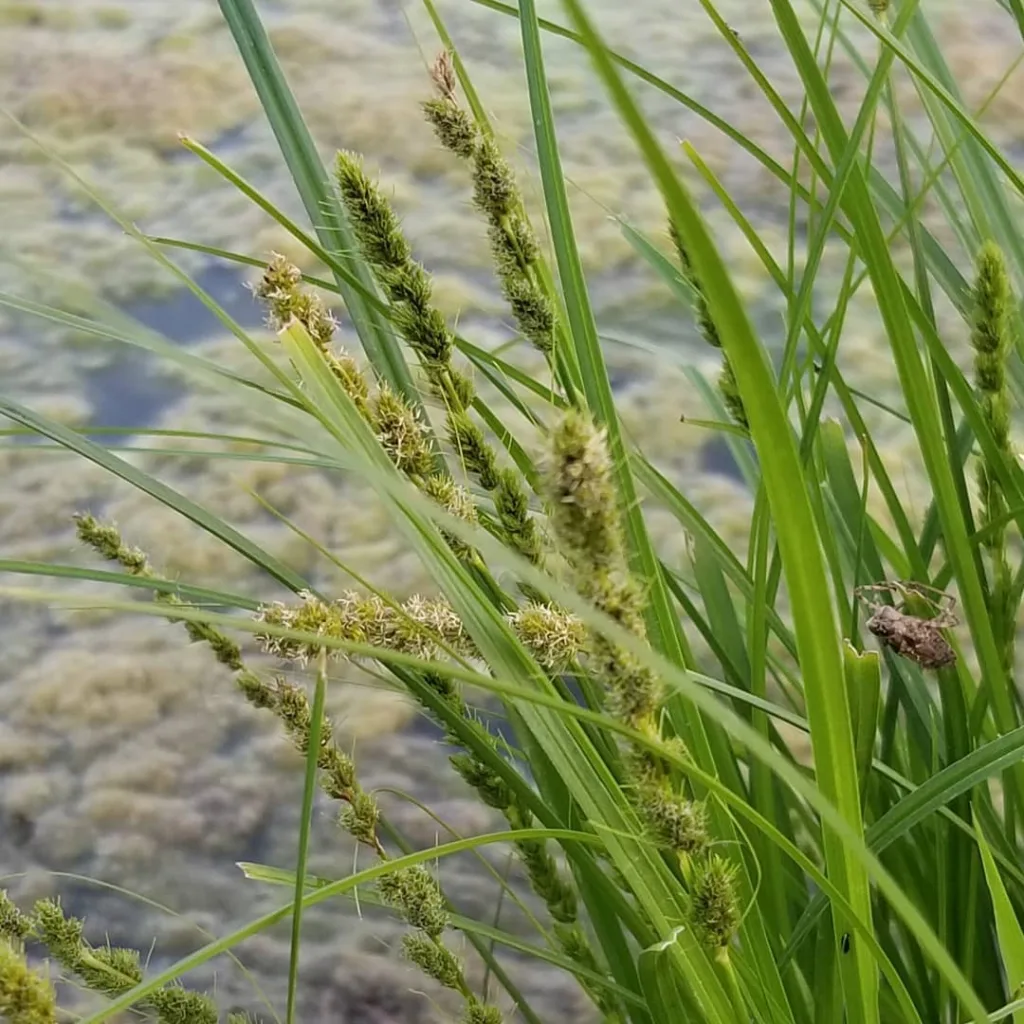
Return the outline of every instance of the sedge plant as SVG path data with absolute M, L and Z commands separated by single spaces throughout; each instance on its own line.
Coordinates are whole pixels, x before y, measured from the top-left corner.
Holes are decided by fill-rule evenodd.
M 573 974 L 595 1020 L 620 1023 L 915 1024 L 1024 1020 L 1024 729 L 1014 647 L 1024 588 L 1024 475 L 1014 440 L 1022 389 L 1023 175 L 969 107 L 920 3 L 819 0 L 810 21 L 787 0 L 768 0 L 780 39 L 802 86 L 798 103 L 783 98 L 713 0 L 698 3 L 772 113 L 793 156 L 785 162 L 602 36 L 583 0 L 561 0 L 559 22 L 540 19 L 534 1 L 473 0 L 497 18 L 518 18 L 542 211 L 524 200 L 524 170 L 493 124 L 438 8 L 424 0 L 442 48 L 424 76 L 423 113 L 482 220 L 510 327 L 535 350 L 536 377 L 462 335 L 435 304 L 431 277 L 367 160 L 345 151 L 324 167 L 252 0 L 219 1 L 309 218 L 308 229 L 291 219 L 213 153 L 187 138 L 186 147 L 291 233 L 323 272 L 307 276 L 284 256 L 220 252 L 222 258 L 256 266 L 273 347 L 218 313 L 252 357 L 252 374 L 226 374 L 202 357 L 163 354 L 248 402 L 272 446 L 284 441 L 323 471 L 364 480 L 435 585 L 430 595 L 390 595 L 369 580 L 330 594 L 113 447 L 3 395 L 0 413 L 180 512 L 264 571 L 268 590 L 213 612 L 190 581 L 168 579 L 113 525 L 83 509 L 76 532 L 98 560 L 95 578 L 140 588 L 152 601 L 97 598 L 98 605 L 172 620 L 234 675 L 240 697 L 272 716 L 307 763 L 296 871 L 248 864 L 252 885 L 284 885 L 292 900 L 162 971 L 143 972 L 138 952 L 91 943 L 54 900 L 27 909 L 0 902 L 0 1011 L 15 1024 L 58 1019 L 50 978 L 26 952 L 108 998 L 86 1024 L 129 1010 L 185 1024 L 217 1018 L 216 998 L 190 990 L 188 973 L 284 918 L 293 921 L 285 1017 L 292 1024 L 302 973 L 302 908 L 362 887 L 404 921 L 403 956 L 455 999 L 462 1024 L 540 1019 L 519 987 L 503 944 Z M 719 429 L 747 466 L 753 501 L 746 543 L 737 550 L 629 436 L 620 419 L 573 221 L 544 61 L 555 35 L 581 47 L 657 188 L 665 211 L 659 233 L 622 226 L 636 251 L 678 299 L 678 315 L 719 363 L 714 382 L 701 381 L 714 417 L 683 429 Z M 500 830 L 418 851 L 401 847 L 323 708 L 340 659 L 374 667 L 432 717 L 453 749 L 451 768 L 500 820 Z M 537 905 L 534 945 L 491 926 L 487 943 L 453 909 L 432 866 L 440 857 L 490 843 L 505 846 Z M 677 148 L 644 117 L 642 91 L 652 90 L 712 124 L 774 180 L 791 211 L 783 244 L 765 234 L 692 145 Z M 750 246 L 784 314 L 782 350 L 768 351 L 704 208 L 710 202 Z M 335 880 L 307 878 L 310 807 L 318 787 L 338 806 L 337 822 L 371 857 L 357 872 Z M 851 308 L 869 293 L 894 391 L 884 402 L 854 385 L 845 356 Z M 54 154 L 50 155 L 156 259 L 216 309 L 168 254 L 202 240 L 149 239 Z M 670 561 L 653 542 L 646 511 L 656 504 L 690 540 L 689 559 Z M 887 459 L 882 438 L 893 425 L 913 438 L 913 494 Z M 840 110 L 830 79 L 839 53 L 862 75 L 857 104 Z M 511 736 L 500 742 L 472 710 L 471 693 L 483 691 L 500 707 Z M 1024 40 L 1024 9 L 991 1 L 992 16 Z M 242 658 L 246 635 L 279 667 L 271 676 Z M 61 567 L 5 561 L 2 569 L 61 577 Z M 497 985 L 478 988 L 466 956 L 482 958 Z M 31 310 L 70 323 L 69 313 L 35 303 Z M 20 590 L 57 604 L 72 597 Z

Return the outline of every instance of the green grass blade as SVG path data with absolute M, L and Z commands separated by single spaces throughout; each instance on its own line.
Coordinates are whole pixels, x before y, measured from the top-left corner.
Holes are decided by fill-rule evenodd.
M 7 398 L 0 396 L 0 413 L 51 439 L 153 497 L 166 506 L 175 510 L 235 550 L 290 589 L 297 592 L 308 588 L 306 581 L 291 569 L 209 511 L 153 477 L 72 430 Z
M 361 282 L 362 290 L 358 292 L 339 276 L 338 286 L 367 356 L 377 370 L 416 408 L 419 404 L 418 394 L 395 334 L 383 316 L 365 300 L 364 293 L 378 294 L 370 270 L 357 255 L 359 249 L 337 197 L 329 184 L 329 177 L 285 78 L 252 0 L 218 0 L 220 8 L 234 38 L 305 208 L 324 250 L 333 254 L 353 279 Z
M 815 525 L 792 432 L 781 407 L 767 357 L 754 336 L 747 316 L 698 212 L 645 123 L 602 44 L 591 27 L 578 0 L 565 0 L 565 5 L 619 111 L 643 153 L 680 231 L 693 250 L 694 266 L 706 292 L 708 304 L 734 367 L 762 464 L 762 474 L 772 508 L 790 593 L 820 786 L 855 832 L 861 829 L 860 801 L 856 778 L 856 762 L 842 671 L 838 638 L 830 611 L 820 598 L 829 591 Z M 860 919 L 871 921 L 870 893 L 865 868 L 836 834 L 826 827 L 824 839 L 829 873 Z M 878 1021 L 876 968 L 865 953 L 855 948 L 849 959 L 854 966 L 846 993 L 851 1021 Z M 847 932 L 849 926 L 837 919 L 837 931 Z
M 311 714 L 297 852 L 290 947 L 286 1012 L 285 1024 L 294 1024 L 295 1019 L 301 940 L 302 902 L 306 887 L 307 862 L 314 801 L 317 790 L 322 729 L 327 678 L 326 669 L 326 651 L 321 651 L 317 670 Z
M 263 269 L 268 265 L 266 260 L 214 246 L 181 239 L 163 236 L 147 236 L 152 243 L 159 246 L 197 252 L 240 265 Z M 337 281 L 302 273 L 302 279 L 305 283 L 329 292 L 339 293 Z
M 247 597 L 226 592 L 188 584 L 181 581 L 143 578 L 125 573 L 49 563 L 0 558 L 0 572 L 4 572 L 88 581 L 132 587 L 150 592 L 174 594 L 186 599 L 192 604 L 243 609 L 255 611 L 260 603 Z
M 992 902 L 999 943 L 999 949 L 1006 975 L 1008 989 L 1011 994 L 1019 993 L 1024 982 L 1024 934 L 1019 921 L 980 825 L 975 823 L 976 840 L 981 856 L 985 877 Z M 1014 1016 L 1014 1024 L 1024 1024 L 1024 1012 L 1016 1012 Z

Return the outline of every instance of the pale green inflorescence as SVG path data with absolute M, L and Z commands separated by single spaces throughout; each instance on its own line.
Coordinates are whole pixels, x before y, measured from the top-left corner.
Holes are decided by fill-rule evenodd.
M 995 458 L 986 450 L 976 466 L 980 503 L 979 526 L 984 530 L 982 541 L 990 559 L 989 607 L 995 633 L 1001 646 L 1003 666 L 1010 672 L 1015 660 L 1016 625 L 1013 574 L 1008 558 L 1007 541 L 1009 506 L 1000 481 L 998 460 L 1006 464 L 1015 458 L 1010 437 L 1011 395 L 1007 377 L 1007 364 L 1013 348 L 1011 329 L 1012 292 L 1004 256 L 998 245 L 991 241 L 982 245 L 977 258 L 971 343 L 975 353 L 974 376 L 981 413 L 990 432 L 996 452 Z
M 546 476 L 551 522 L 580 594 L 639 638 L 645 638 L 643 595 L 627 564 L 610 457 L 604 433 L 583 412 L 569 411 L 553 429 Z M 738 915 L 727 913 L 733 894 L 733 875 L 710 857 L 705 806 L 681 792 L 664 762 L 644 747 L 631 746 L 624 760 L 629 791 L 633 794 L 635 810 L 655 842 L 677 854 L 691 883 L 690 899 L 695 928 L 711 951 L 727 949 L 738 925 Z M 608 711 L 625 724 L 663 744 L 657 716 L 663 699 L 662 685 L 653 673 L 621 646 L 595 635 L 591 637 L 589 665 L 605 687 Z
M 279 331 L 293 319 L 300 321 L 320 349 L 330 369 L 376 436 L 383 449 L 396 468 L 448 513 L 471 524 L 479 521 L 476 505 L 468 491 L 454 482 L 435 457 L 429 431 L 419 412 L 384 381 L 378 381 L 374 396 L 364 373 L 350 355 L 335 352 L 331 346 L 336 323 L 317 297 L 303 288 L 301 272 L 281 256 L 275 254 L 254 291 L 267 305 L 270 325 Z M 446 534 L 446 539 L 455 553 L 467 560 L 473 560 L 473 551 L 461 538 Z
M 331 602 L 326 602 L 309 593 L 303 594 L 301 603 L 293 606 L 278 603 L 265 606 L 258 613 L 258 621 L 317 636 L 361 644 L 431 660 L 448 652 L 465 657 L 477 657 L 478 653 L 460 618 L 445 599 L 414 596 L 399 605 L 393 605 L 376 595 L 364 596 L 350 590 Z M 586 635 L 583 625 L 576 617 L 547 604 L 528 604 L 507 616 L 507 620 L 540 664 L 552 670 L 561 670 L 572 664 L 581 653 Z M 297 639 L 266 633 L 258 635 L 266 651 L 279 657 L 304 663 L 316 654 L 320 647 L 314 639 Z

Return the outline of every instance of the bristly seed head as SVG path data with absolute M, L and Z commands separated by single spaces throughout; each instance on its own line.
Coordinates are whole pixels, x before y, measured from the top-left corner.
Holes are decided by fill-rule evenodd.
M 391 872 L 380 877 L 378 881 L 378 889 L 385 903 L 397 910 L 410 925 L 425 932 L 430 938 L 437 938 L 448 925 L 449 916 L 437 883 L 425 868 L 418 865 L 413 867 Z
M 678 853 L 694 855 L 702 853 L 708 846 L 707 817 L 704 805 L 687 799 L 674 792 L 665 778 L 649 778 L 639 784 L 637 793 L 638 805 L 642 818 L 653 831 L 655 840 Z
M 415 410 L 383 380 L 374 405 L 373 413 L 378 439 L 389 458 L 399 471 L 413 478 L 426 478 L 432 474 L 434 467 L 434 458 L 428 438 L 428 431 Z
M 438 140 L 443 147 L 463 160 L 471 160 L 475 155 L 480 138 L 479 130 L 469 113 L 450 99 L 440 98 L 433 98 L 422 103 L 422 109 Z
M 607 566 L 621 561 L 622 542 L 616 497 L 612 479 L 612 470 L 604 431 L 598 428 L 583 414 L 571 410 L 557 425 L 552 436 L 552 450 L 547 469 L 548 490 L 551 502 L 551 516 L 559 541 L 567 547 L 581 575 L 588 573 L 586 566 Z
M 740 911 L 735 890 L 736 867 L 716 853 L 698 864 L 691 897 L 691 914 L 695 928 L 711 950 L 723 950 L 727 948 L 739 927 Z

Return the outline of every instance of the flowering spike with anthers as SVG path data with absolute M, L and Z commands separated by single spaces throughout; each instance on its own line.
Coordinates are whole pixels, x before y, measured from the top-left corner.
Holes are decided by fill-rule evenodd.
M 270 326 L 276 330 L 280 330 L 293 320 L 299 321 L 306 329 L 311 338 L 320 350 L 325 353 L 329 350 L 336 327 L 335 319 L 315 294 L 303 288 L 301 271 L 283 256 L 275 253 L 259 281 L 254 287 L 255 294 L 266 304 Z
M 446 600 L 415 595 L 399 605 L 392 605 L 375 595 L 363 596 L 349 590 L 330 603 L 308 593 L 301 594 L 301 604 L 292 607 L 277 602 L 260 608 L 256 615 L 257 621 L 311 635 L 309 639 L 288 638 L 271 631 L 256 634 L 266 652 L 305 665 L 321 648 L 318 638 L 336 639 L 425 658 L 435 658 L 449 651 L 460 657 L 478 657 L 478 652 L 457 613 Z M 508 622 L 542 665 L 554 669 L 570 665 L 579 655 L 587 636 L 578 618 L 550 605 L 528 604 L 508 616 Z M 345 657 L 345 652 L 335 647 L 332 653 Z

